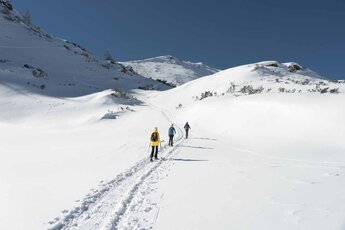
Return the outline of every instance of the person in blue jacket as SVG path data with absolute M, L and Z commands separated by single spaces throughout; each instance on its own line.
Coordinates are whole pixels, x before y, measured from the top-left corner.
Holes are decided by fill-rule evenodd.
M 173 146 L 173 140 L 174 136 L 176 133 L 176 131 L 173 124 L 172 124 L 168 131 L 169 139 L 169 146 Z

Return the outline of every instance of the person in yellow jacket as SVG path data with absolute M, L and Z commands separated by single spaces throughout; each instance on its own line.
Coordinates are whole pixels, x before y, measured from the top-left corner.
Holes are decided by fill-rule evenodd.
M 158 157 L 158 146 L 159 146 L 161 142 L 160 137 L 157 126 L 152 133 L 150 137 L 150 144 L 152 148 L 150 158 L 151 161 L 153 161 L 153 156 L 157 161 Z

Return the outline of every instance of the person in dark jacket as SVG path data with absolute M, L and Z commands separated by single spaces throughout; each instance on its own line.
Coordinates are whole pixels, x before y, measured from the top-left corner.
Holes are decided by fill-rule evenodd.
M 188 122 L 187 121 L 184 127 L 186 135 L 186 139 L 188 139 L 189 130 L 191 129 L 191 128 Z
M 173 146 L 173 140 L 174 136 L 176 133 L 176 131 L 173 124 L 172 124 L 168 131 L 169 139 L 169 146 Z

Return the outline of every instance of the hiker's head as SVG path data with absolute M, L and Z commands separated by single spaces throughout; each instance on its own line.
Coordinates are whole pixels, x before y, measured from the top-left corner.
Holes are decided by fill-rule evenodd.
M 171 127 L 175 126 L 173 125 L 175 124 L 171 124 Z
M 156 127 L 155 126 L 154 131 L 158 131 L 158 128 Z

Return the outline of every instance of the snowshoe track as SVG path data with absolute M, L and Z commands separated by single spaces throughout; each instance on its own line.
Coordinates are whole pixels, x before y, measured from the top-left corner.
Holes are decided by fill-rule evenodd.
M 74 230 L 81 229 L 86 230 L 93 229 L 111 230 L 122 229 L 148 229 L 142 226 L 148 223 L 140 223 L 149 221 L 144 219 L 134 221 L 126 222 L 123 217 L 128 220 L 131 216 L 131 212 L 138 204 L 142 203 L 146 195 L 152 191 L 151 184 L 158 183 L 157 174 L 161 174 L 168 169 L 172 159 L 177 153 L 177 149 L 184 141 L 182 129 L 176 125 L 177 134 L 176 143 L 174 147 L 163 146 L 160 152 L 161 157 L 163 157 L 167 160 L 160 160 L 155 162 L 151 162 L 146 158 L 140 161 L 123 173 L 119 174 L 115 179 L 107 183 L 101 185 L 99 189 L 86 196 L 81 203 L 81 205 L 65 213 L 63 217 L 57 218 L 53 221 L 49 222 L 51 230 Z M 151 225 L 155 223 L 160 208 L 156 205 L 157 211 L 151 221 Z M 160 111 L 170 123 L 171 119 L 164 111 Z M 151 207 L 142 207 L 145 211 L 153 209 Z

